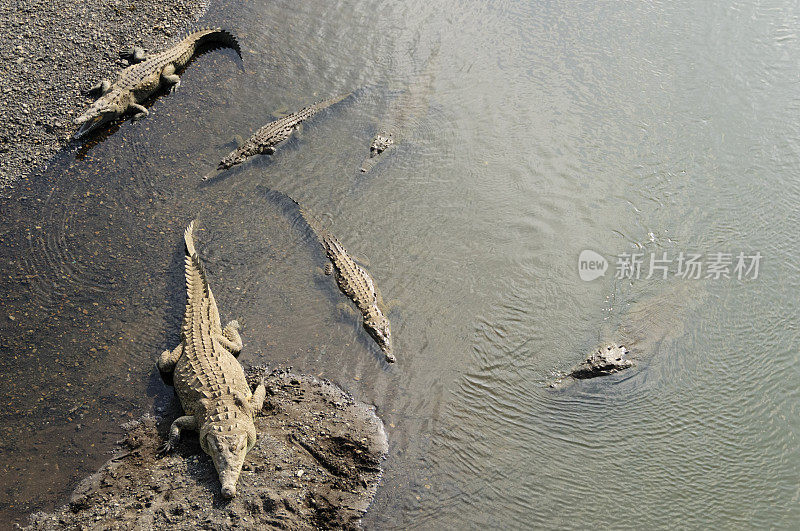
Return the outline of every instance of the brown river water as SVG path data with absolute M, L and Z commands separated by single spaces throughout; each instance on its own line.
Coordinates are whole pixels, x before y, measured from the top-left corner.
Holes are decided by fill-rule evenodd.
M 798 292 L 800 171 L 800 10 L 793 1 L 568 2 L 258 2 L 233 0 L 213 5 L 202 22 L 230 28 L 242 40 L 243 62 L 230 50 L 211 51 L 188 65 L 177 93 L 157 98 L 148 117 L 55 158 L 45 176 L 19 184 L 0 206 L 0 435 L 0 527 L 23 521 L 27 513 L 61 504 L 78 480 L 104 463 L 125 422 L 149 412 L 174 414 L 175 400 L 154 369 L 157 355 L 177 343 L 183 308 L 182 231 L 190 219 L 198 218 L 198 245 L 223 317 L 243 323 L 243 364 L 266 363 L 326 377 L 378 409 L 391 442 L 384 480 L 364 525 L 368 528 L 796 528 L 800 521 Z M 329 277 L 320 274 L 325 259 L 302 225 L 296 208 L 278 192 L 289 193 L 317 216 L 370 271 L 389 305 L 397 364 L 387 365 Z M 354 96 L 314 117 L 272 157 L 261 156 L 205 184 L 200 179 L 243 137 L 281 114 L 350 90 Z M 761 254 L 759 275 L 691 279 L 673 273 L 646 278 L 651 255 Z M 546 384 L 606 339 L 627 342 L 638 365 L 630 371 L 553 390 Z M 402 113 L 404 139 L 371 173 L 358 172 L 373 136 L 435 51 L 435 73 L 414 88 L 413 112 Z M 589 282 L 579 278 L 578 255 L 589 248 L 609 260 L 606 274 Z M 616 278 L 620 253 L 645 254 L 640 278 Z

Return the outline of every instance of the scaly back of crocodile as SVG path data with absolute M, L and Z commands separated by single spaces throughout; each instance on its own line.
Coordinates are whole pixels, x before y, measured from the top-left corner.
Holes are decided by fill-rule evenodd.
M 228 32 L 219 28 L 210 28 L 193 32 L 172 47 L 162 52 L 157 53 L 136 64 L 129 66 L 121 72 L 115 84 L 115 88 L 119 90 L 130 90 L 135 91 L 146 90 L 150 87 L 141 87 L 142 80 L 156 72 L 160 73 L 167 65 L 174 64 L 177 70 L 184 68 L 198 48 L 203 45 L 214 43 L 233 48 L 241 56 L 240 47 L 235 37 Z
M 317 102 L 287 116 L 274 121 L 262 127 L 255 133 L 241 146 L 222 159 L 218 165 L 218 170 L 225 170 L 242 163 L 251 156 L 264 153 L 279 143 L 287 139 L 297 127 L 301 123 L 320 111 L 348 97 L 349 93 Z
M 372 310 L 378 304 L 378 294 L 371 276 L 351 258 L 338 239 L 325 230 L 321 235 L 321 240 L 327 255 L 333 264 L 337 275 L 337 280 L 341 290 L 356 304 L 362 313 Z
M 185 410 L 195 412 L 194 403 L 202 399 L 219 399 L 233 391 L 249 396 L 249 388 L 241 365 L 215 338 L 223 334 L 216 301 L 207 280 L 205 271 L 194 248 L 193 239 L 194 221 L 187 228 L 184 235 L 186 247 L 185 269 L 187 293 L 187 302 L 182 330 L 182 338 L 184 345 L 184 352 L 176 370 L 175 386 Z

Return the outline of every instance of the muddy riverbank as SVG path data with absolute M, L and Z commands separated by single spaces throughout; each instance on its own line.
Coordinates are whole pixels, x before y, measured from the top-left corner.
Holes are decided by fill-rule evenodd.
M 27 529 L 130 529 L 134 528 L 215 529 L 251 528 L 270 526 L 291 529 L 315 527 L 355 528 L 371 503 L 381 478 L 381 463 L 388 450 L 383 424 L 372 408 L 357 402 L 348 394 L 329 382 L 280 370 L 271 372 L 262 366 L 248 370 L 248 378 L 253 384 L 264 375 L 268 393 L 262 414 L 256 419 L 258 441 L 247 457 L 234 500 L 225 500 L 220 493 L 219 483 L 212 461 L 199 447 L 196 435 L 186 435 L 175 453 L 160 459 L 155 456 L 173 419 L 147 416 L 126 426 L 126 434 L 114 456 L 96 473 L 83 480 L 73 493 L 68 504 L 53 513 L 36 513 Z
M 76 129 L 73 120 L 91 100 L 83 93 L 102 78 L 112 78 L 128 64 L 120 56 L 121 50 L 137 45 L 150 49 L 159 49 L 197 20 L 207 8 L 208 0 L 89 0 L 78 2 L 63 0 L 14 0 L 0 6 L 0 189 L 5 189 L 19 179 L 44 171 L 49 160 L 58 150 L 69 144 Z

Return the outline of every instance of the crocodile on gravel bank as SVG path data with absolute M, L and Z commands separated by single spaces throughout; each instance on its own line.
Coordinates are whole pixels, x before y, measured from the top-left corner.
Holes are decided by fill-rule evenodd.
M 296 112 L 272 122 L 262 127 L 238 148 L 230 153 L 219 162 L 217 169 L 204 176 L 203 181 L 207 180 L 220 172 L 231 168 L 242 163 L 250 157 L 259 154 L 274 154 L 276 145 L 290 137 L 298 128 L 300 124 L 322 110 L 347 98 L 351 93 L 317 102 Z
M 156 366 L 163 373 L 173 373 L 173 384 L 185 414 L 172 423 L 168 440 L 162 448 L 163 453 L 169 452 L 178 443 L 182 429 L 197 430 L 201 447 L 212 459 L 221 481 L 223 496 L 230 498 L 236 494 L 236 486 L 246 454 L 256 444 L 255 416 L 261 410 L 266 394 L 263 382 L 252 392 L 242 367 L 235 358 L 243 348 L 238 321 L 231 321 L 222 329 L 217 306 L 193 243 L 194 221 L 189 224 L 184 235 L 186 249 L 185 268 L 187 292 L 187 302 L 180 343 L 173 351 L 163 351 Z
M 369 156 L 363 160 L 360 171 L 365 173 L 374 168 L 397 143 L 407 138 L 414 121 L 420 119 L 427 111 L 437 65 L 439 48 L 436 48 L 429 57 L 424 68 L 409 85 L 405 91 L 394 101 L 378 129 L 378 134 L 371 140 Z
M 180 81 L 177 72 L 184 68 L 199 49 L 208 46 L 225 46 L 233 48 L 241 57 L 240 47 L 235 37 L 225 30 L 216 28 L 199 30 L 190 34 L 168 50 L 146 57 L 141 49 L 137 48 L 128 54 L 134 63 L 123 70 L 113 84 L 104 79 L 90 90 L 100 93 L 100 97 L 79 117 L 75 120 L 75 124 L 81 125 L 74 138 L 80 138 L 130 111 L 134 113 L 135 120 L 148 114 L 148 110 L 141 104 L 163 87 L 170 87 L 172 91 L 178 88 Z

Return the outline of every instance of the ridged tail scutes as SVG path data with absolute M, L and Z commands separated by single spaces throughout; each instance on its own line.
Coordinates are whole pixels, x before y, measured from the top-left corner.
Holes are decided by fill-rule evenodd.
M 260 190 L 269 201 L 282 206 L 284 211 L 287 216 L 291 217 L 293 226 L 298 229 L 303 236 L 303 242 L 312 242 L 315 244 L 322 244 L 322 234 L 325 230 L 309 211 L 293 197 L 284 192 L 264 187 Z
M 309 228 L 321 245 L 325 246 L 325 237 L 328 232 L 314 216 L 304 207 L 294 199 L 287 195 L 287 197 L 297 205 L 300 216 L 302 220 Z
M 210 296 L 210 291 L 207 280 L 206 273 L 194 246 L 193 235 L 196 220 L 192 220 L 187 227 L 184 234 L 184 238 L 186 253 L 186 272 L 187 284 L 192 283 L 197 275 L 202 285 L 201 286 L 205 296 Z M 191 293 L 191 289 L 188 291 Z
M 228 47 L 234 49 L 237 53 L 240 59 L 242 58 L 241 48 L 238 39 L 232 33 L 227 30 L 220 28 L 203 28 L 193 32 L 188 36 L 194 38 L 197 47 L 204 47 L 208 46 L 215 47 Z
M 184 238 L 186 250 L 187 255 L 191 256 L 195 256 L 196 252 L 193 241 L 193 233 L 196 219 L 190 222 L 187 227 L 184 233 Z

